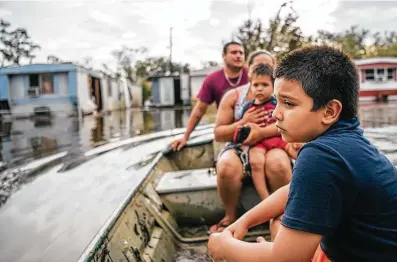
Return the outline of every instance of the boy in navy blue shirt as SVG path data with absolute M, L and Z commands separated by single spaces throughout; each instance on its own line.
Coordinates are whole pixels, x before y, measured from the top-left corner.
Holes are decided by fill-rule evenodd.
M 359 79 L 354 63 L 340 51 L 325 46 L 300 49 L 286 56 L 275 70 L 275 93 L 278 104 L 273 114 L 279 131 L 286 142 L 301 142 L 306 143 L 300 151 L 294 167 L 290 185 L 281 188 L 220 233 L 211 235 L 208 246 L 210 254 L 215 261 L 298 261 L 397 261 L 397 169 L 364 137 L 357 114 L 359 86 Z M 261 237 L 257 244 L 240 241 L 249 228 L 262 223 L 283 213 L 282 224 L 273 243 L 267 242 Z M 250 139 L 255 140 L 261 128 L 251 123 Z

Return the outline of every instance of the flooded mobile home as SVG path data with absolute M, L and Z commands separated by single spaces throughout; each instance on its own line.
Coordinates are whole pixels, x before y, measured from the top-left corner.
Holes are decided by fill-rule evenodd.
M 43 114 L 55 116 L 68 116 L 81 114 L 82 115 L 89 114 L 95 111 L 111 111 L 123 108 L 130 107 L 132 98 L 131 89 L 128 85 L 126 80 L 109 76 L 101 72 L 87 69 L 71 63 L 64 63 L 60 64 L 33 64 L 0 69 L 0 108 L 4 114 L 7 112 L 16 117 L 26 117 Z

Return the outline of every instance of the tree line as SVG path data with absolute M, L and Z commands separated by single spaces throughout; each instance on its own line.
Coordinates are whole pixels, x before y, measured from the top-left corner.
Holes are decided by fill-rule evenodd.
M 358 25 L 352 25 L 349 29 L 339 32 L 331 32 L 324 30 L 318 30 L 316 34 L 309 36 L 305 35 L 297 24 L 300 15 L 293 9 L 293 1 L 289 1 L 281 4 L 276 14 L 267 21 L 247 19 L 237 29 L 233 38 L 243 43 L 246 53 L 250 53 L 258 49 L 266 49 L 280 57 L 297 48 L 309 45 L 316 45 L 327 44 L 341 49 L 351 57 L 355 59 L 382 56 L 386 56 L 397 57 L 397 34 L 395 31 L 373 32 Z
M 304 34 L 298 24 L 299 14 L 293 9 L 293 1 L 288 1 L 281 4 L 276 13 L 267 22 L 260 19 L 248 19 L 235 29 L 232 39 L 241 42 L 247 54 L 259 49 L 266 49 L 280 57 L 297 48 L 308 45 L 327 44 L 341 49 L 355 59 L 382 56 L 388 56 L 397 57 L 397 35 L 396 31 L 374 32 L 353 24 L 349 29 L 339 32 L 331 32 L 324 30 L 318 30 L 316 34 L 308 36 Z M 167 57 L 147 57 L 148 48 L 123 46 L 119 49 L 111 52 L 117 64 L 117 69 L 110 69 L 106 64 L 102 64 L 101 70 L 116 77 L 123 75 L 131 82 L 141 82 L 149 76 L 154 75 L 179 72 L 190 72 L 189 64 L 170 62 Z M 26 29 L 21 28 L 11 29 L 10 23 L 0 18 L 0 66 L 19 65 L 26 61 L 32 63 L 40 46 L 32 40 Z M 84 57 L 81 62 L 74 62 L 83 66 L 91 68 L 92 57 Z M 65 61 L 54 55 L 50 55 L 46 58 L 48 63 L 61 63 Z M 202 67 L 217 66 L 217 62 L 211 61 L 202 62 Z

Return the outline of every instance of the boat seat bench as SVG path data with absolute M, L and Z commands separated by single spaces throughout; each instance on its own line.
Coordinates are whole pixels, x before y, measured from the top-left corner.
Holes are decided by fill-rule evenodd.
M 182 170 L 165 172 L 157 184 L 155 188 L 162 200 L 165 206 L 171 214 L 176 220 L 178 224 L 209 224 L 218 222 L 224 215 L 224 211 L 222 202 L 217 191 L 216 172 L 214 168 L 201 168 L 203 169 Z M 252 183 L 243 186 L 238 208 L 240 213 L 247 211 L 260 202 L 259 197 Z

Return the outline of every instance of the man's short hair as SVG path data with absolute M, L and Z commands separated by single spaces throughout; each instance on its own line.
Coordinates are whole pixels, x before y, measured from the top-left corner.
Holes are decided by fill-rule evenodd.
M 315 111 L 326 106 L 332 99 L 340 100 L 342 107 L 342 111 L 340 115 L 340 119 L 349 119 L 357 116 L 357 112 L 359 91 L 359 79 L 357 70 L 353 61 L 345 54 L 341 51 L 331 47 L 325 46 L 314 46 L 295 50 L 282 59 L 274 73 L 274 78 L 281 78 L 288 80 L 297 81 L 302 87 L 306 94 L 313 99 L 313 106 L 312 111 Z
M 227 54 L 228 48 L 230 45 L 238 45 L 242 47 L 242 44 L 238 42 L 234 41 L 229 41 L 231 42 L 227 42 L 223 47 L 223 54 Z
M 273 70 L 273 68 L 268 65 L 261 63 L 256 65 L 251 69 L 250 73 L 251 79 L 256 76 L 269 76 L 271 80 L 272 83 L 274 83 Z

